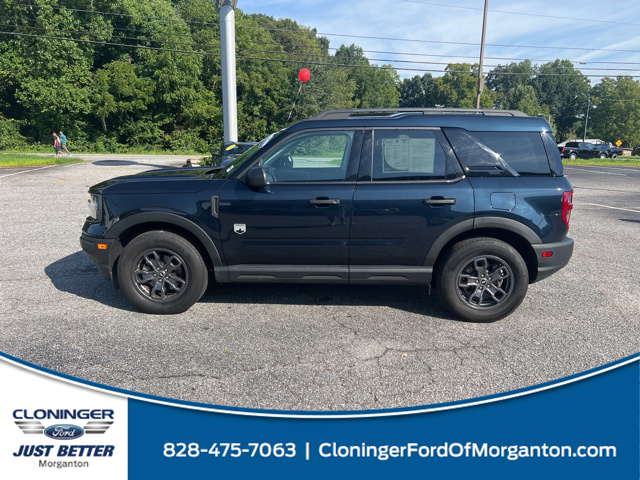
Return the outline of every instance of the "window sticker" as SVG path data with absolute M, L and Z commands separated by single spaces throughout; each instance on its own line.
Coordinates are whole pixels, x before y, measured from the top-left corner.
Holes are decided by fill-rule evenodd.
M 383 172 L 388 173 L 401 171 L 405 172 L 428 173 L 434 173 L 435 149 L 435 138 L 411 138 L 405 135 L 402 135 L 397 138 L 389 139 L 383 139 Z
M 383 139 L 383 172 L 404 171 L 409 171 L 409 139 L 405 136 L 401 136 L 400 138 L 388 139 Z
M 435 138 L 410 138 L 409 142 L 410 162 L 411 163 L 410 170 L 411 172 L 432 173 L 434 172 L 435 148 Z

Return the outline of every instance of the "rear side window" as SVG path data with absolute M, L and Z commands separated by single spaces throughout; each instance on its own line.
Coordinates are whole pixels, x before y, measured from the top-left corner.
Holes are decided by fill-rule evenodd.
M 568 142 L 567 144 L 566 142 L 566 147 L 569 147 L 578 148 L 578 146 L 579 146 L 577 142 Z
M 438 180 L 446 178 L 447 172 L 447 160 L 443 149 L 432 130 L 420 130 L 402 129 L 394 130 L 381 129 L 374 132 L 373 166 L 373 173 L 372 180 L 377 181 L 407 181 Z
M 551 175 L 549 163 L 540 133 L 536 132 L 469 132 L 459 129 L 444 129 L 452 145 L 456 154 L 467 171 L 471 175 L 547 175 Z

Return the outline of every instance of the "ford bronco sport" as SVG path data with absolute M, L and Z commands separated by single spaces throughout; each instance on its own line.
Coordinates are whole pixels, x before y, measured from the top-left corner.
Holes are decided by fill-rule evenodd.
M 565 266 L 572 255 L 573 240 L 567 237 L 573 195 L 548 121 L 516 111 L 469 109 L 374 109 L 327 111 L 293 125 L 263 140 L 226 167 L 160 169 L 112 179 L 90 187 L 90 211 L 80 241 L 83 249 L 95 261 L 101 274 L 120 287 L 133 304 L 144 312 L 166 314 L 184 312 L 203 296 L 211 276 L 219 283 L 246 282 L 424 285 L 426 294 L 434 285 L 448 308 L 461 319 L 478 322 L 494 321 L 510 314 L 520 305 L 531 282 L 542 280 Z

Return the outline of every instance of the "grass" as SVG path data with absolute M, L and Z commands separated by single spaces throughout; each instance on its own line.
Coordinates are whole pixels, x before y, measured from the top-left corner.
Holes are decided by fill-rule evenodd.
M 609 166 L 640 166 L 640 157 L 619 157 L 615 159 L 601 159 L 597 158 L 591 159 L 581 159 L 579 158 L 575 160 L 563 159 L 563 164 L 566 165 Z
M 56 158 L 53 155 L 49 156 L 43 156 L 19 153 L 15 154 L 0 154 L 0 167 L 11 167 L 36 166 L 82 163 L 84 160 L 75 156 Z
M 192 155 L 196 156 L 207 155 L 211 155 L 211 152 L 203 152 L 191 149 L 180 148 L 176 149 L 166 149 L 150 146 L 134 146 L 128 147 L 124 146 L 120 146 L 113 151 L 105 149 L 103 150 L 95 150 L 91 147 L 87 148 L 68 146 L 74 156 L 77 152 L 80 155 L 84 153 L 89 154 L 137 154 L 160 155 Z M 3 150 L 7 153 L 49 153 L 53 151 L 53 147 L 49 145 L 43 145 L 36 144 L 32 145 L 27 145 L 18 148 Z

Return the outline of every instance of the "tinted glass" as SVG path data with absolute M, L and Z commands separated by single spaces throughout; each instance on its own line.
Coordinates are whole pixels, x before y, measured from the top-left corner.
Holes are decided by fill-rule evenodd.
M 566 142 L 566 147 L 576 147 L 576 148 L 578 147 L 578 143 L 576 142 L 568 142 L 567 144 Z
M 326 131 L 299 134 L 286 141 L 262 161 L 262 165 L 275 182 L 302 182 L 335 181 L 345 180 L 348 162 L 354 135 L 353 131 Z
M 534 132 L 468 132 L 460 130 L 446 129 L 446 133 L 452 143 L 454 150 L 464 166 L 469 168 L 469 174 L 476 170 L 489 171 L 490 166 L 494 165 L 497 170 L 503 170 L 513 175 L 550 175 L 550 169 L 549 164 L 540 133 Z
M 429 130 L 385 130 L 374 130 L 373 167 L 373 180 L 378 181 L 385 180 L 389 181 L 402 180 L 411 181 L 444 179 L 446 175 L 446 167 L 447 163 L 445 154 L 433 131 Z

